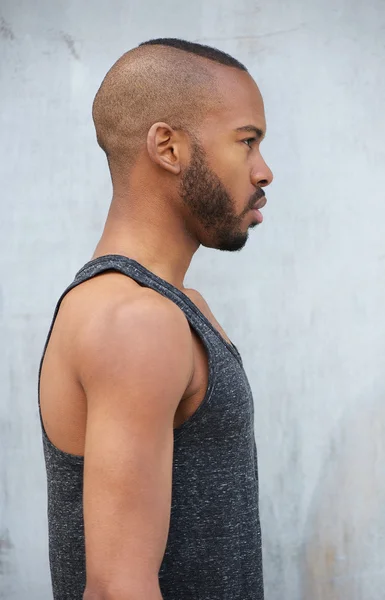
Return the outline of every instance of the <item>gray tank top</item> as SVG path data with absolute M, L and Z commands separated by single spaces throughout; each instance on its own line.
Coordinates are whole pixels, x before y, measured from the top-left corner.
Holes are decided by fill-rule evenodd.
M 209 380 L 205 398 L 194 414 L 174 431 L 173 472 L 171 517 L 167 545 L 159 573 L 159 583 L 164 600 L 264 600 L 262 565 L 261 534 L 259 516 L 257 459 L 254 432 L 254 410 L 251 390 L 237 349 L 225 340 L 191 300 L 182 292 L 133 260 L 119 255 L 108 255 L 93 260 L 85 265 L 59 299 L 45 346 L 43 359 L 62 299 L 72 288 L 103 272 L 117 271 L 126 275 L 143 286 L 153 289 L 178 305 L 206 348 L 209 364 Z M 48 489 L 49 554 L 54 600 L 82 600 L 85 584 L 85 553 L 82 502 L 83 472 L 83 457 L 68 454 L 55 447 L 49 440 L 41 421 Z

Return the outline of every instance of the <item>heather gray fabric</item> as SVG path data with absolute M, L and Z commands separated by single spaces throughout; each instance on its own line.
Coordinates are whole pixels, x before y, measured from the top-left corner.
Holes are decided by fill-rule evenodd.
M 152 288 L 178 305 L 206 347 L 209 360 L 209 381 L 206 395 L 201 405 L 190 419 L 174 431 L 173 478 L 171 518 L 167 546 L 159 574 L 160 586 L 164 600 L 264 600 L 263 586 L 261 536 L 258 506 L 258 481 L 256 448 L 254 434 L 254 412 L 252 395 L 239 353 L 233 345 L 226 342 L 206 318 L 187 296 L 134 261 L 119 255 L 109 255 L 91 261 L 82 268 L 59 300 L 45 347 L 45 351 L 61 301 L 70 289 L 103 272 L 112 270 L 121 272 L 144 286 Z M 43 427 L 43 440 L 48 482 L 48 512 L 50 561 L 54 600 L 81 600 L 85 585 L 85 557 L 82 506 L 83 458 L 67 454 L 59 450 L 49 441 Z

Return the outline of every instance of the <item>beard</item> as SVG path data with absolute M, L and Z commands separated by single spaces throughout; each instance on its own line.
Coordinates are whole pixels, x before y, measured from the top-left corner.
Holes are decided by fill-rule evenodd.
M 248 238 L 248 231 L 242 231 L 242 222 L 244 217 L 252 208 L 259 197 L 258 193 L 252 196 L 244 210 L 240 215 L 236 214 L 234 201 L 218 176 L 208 166 L 205 150 L 195 141 L 192 146 L 192 154 L 190 163 L 182 175 L 180 189 L 180 197 L 204 230 L 204 242 L 199 240 L 204 246 L 226 251 L 240 251 L 245 245 Z M 258 224 L 254 222 L 249 227 L 253 227 Z

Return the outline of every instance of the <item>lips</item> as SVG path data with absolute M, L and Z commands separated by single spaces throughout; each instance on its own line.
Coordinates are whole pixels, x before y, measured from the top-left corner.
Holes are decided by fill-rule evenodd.
M 261 198 L 254 204 L 253 209 L 254 209 L 258 210 L 262 208 L 266 205 L 267 201 L 266 197 L 264 196 Z

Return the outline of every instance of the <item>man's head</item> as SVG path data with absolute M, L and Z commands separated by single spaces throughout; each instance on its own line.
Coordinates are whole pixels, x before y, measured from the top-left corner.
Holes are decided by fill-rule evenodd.
M 209 47 L 173 39 L 163 39 L 147 42 L 122 56 L 107 74 L 95 98 L 93 112 L 98 142 L 106 153 L 115 190 L 129 187 L 132 179 L 150 187 L 164 198 L 172 209 L 179 212 L 188 231 L 200 244 L 225 250 L 238 250 L 246 243 L 249 228 L 261 221 L 261 214 L 252 209 L 258 200 L 261 208 L 264 194 L 261 188 L 271 182 L 272 174 L 260 155 L 259 146 L 266 130 L 263 101 L 257 86 L 243 65 L 225 53 Z

